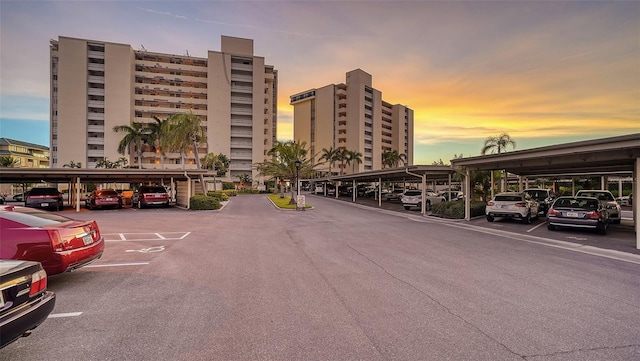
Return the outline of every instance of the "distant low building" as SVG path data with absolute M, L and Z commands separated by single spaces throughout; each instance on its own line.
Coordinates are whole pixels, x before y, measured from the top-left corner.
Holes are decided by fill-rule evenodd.
M 25 168 L 50 168 L 50 155 L 49 148 L 50 147 L 2 137 L 0 140 L 0 157 L 11 157 L 17 161 L 12 167 Z

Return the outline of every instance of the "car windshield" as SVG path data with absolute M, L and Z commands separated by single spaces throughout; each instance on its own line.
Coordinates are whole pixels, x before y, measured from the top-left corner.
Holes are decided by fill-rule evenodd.
M 96 195 L 100 196 L 111 197 L 117 197 L 118 195 L 118 193 L 116 191 L 112 190 L 104 190 L 100 191 L 96 191 Z
M 0 217 L 5 219 L 23 224 L 32 227 L 41 227 L 45 226 L 56 225 L 70 221 L 70 219 L 56 214 L 55 213 L 43 212 L 31 209 L 19 209 L 17 208 L 11 211 L 4 211 L 0 213 Z

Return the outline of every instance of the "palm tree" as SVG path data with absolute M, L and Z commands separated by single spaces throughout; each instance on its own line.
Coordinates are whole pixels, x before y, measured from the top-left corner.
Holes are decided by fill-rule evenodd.
M 406 153 L 399 153 L 398 156 L 399 161 L 403 163 L 402 164 L 403 166 L 407 164 L 407 157 Z
M 21 162 L 19 158 L 13 158 L 13 156 L 8 155 L 10 156 L 4 156 L 0 157 L 0 167 L 5 168 L 13 168 L 19 166 Z
M 508 146 L 514 148 L 516 147 L 516 143 L 507 133 L 503 133 L 497 136 L 491 136 L 485 139 L 484 145 L 481 150 L 481 154 L 484 155 L 488 152 L 492 153 L 497 153 L 499 154 L 506 150 Z M 501 185 L 500 183 L 501 192 L 505 187 L 506 175 L 503 169 L 501 172 Z
M 113 132 L 124 132 L 125 135 L 120 142 L 117 149 L 119 153 L 124 155 L 126 152 L 130 152 L 131 145 L 134 145 L 136 150 L 136 155 L 139 169 L 142 169 L 142 157 L 143 149 L 142 147 L 143 143 L 150 143 L 151 139 L 147 130 L 143 123 L 134 122 L 130 125 L 113 126 Z
M 81 162 L 75 162 L 74 160 L 70 161 L 70 162 L 63 165 L 63 168 L 80 168 L 82 167 Z
M 162 119 L 156 116 L 152 116 L 156 123 L 149 123 L 146 125 L 151 139 L 153 139 L 153 144 L 154 150 L 159 151 L 160 155 L 161 163 L 161 168 L 164 169 L 164 158 L 166 154 L 167 148 L 166 143 L 167 143 L 165 134 L 169 133 L 168 132 L 168 118 Z
M 484 155 L 490 151 L 490 154 L 497 153 L 499 154 L 506 150 L 508 146 L 516 147 L 516 143 L 507 133 L 503 133 L 497 136 L 491 136 L 486 139 L 480 154 Z
M 279 140 L 267 154 L 273 158 L 271 160 L 256 164 L 258 172 L 262 175 L 276 177 L 282 179 L 290 179 L 294 184 L 298 184 L 296 175 L 305 177 L 311 175 L 314 171 L 312 162 L 306 158 L 308 152 L 306 148 L 307 144 L 306 142 L 299 143 L 294 141 L 281 142 Z M 295 190 L 292 186 L 290 204 L 295 204 Z M 300 165 L 299 169 L 296 168 L 296 160 L 300 160 Z
M 179 150 L 184 154 L 190 145 L 193 149 L 197 170 L 202 168 L 198 154 L 198 147 L 200 143 L 206 143 L 206 133 L 202 127 L 200 118 L 196 114 L 190 113 L 184 113 L 172 115 L 168 120 L 167 129 L 168 130 L 166 143 L 170 148 Z M 206 194 L 206 186 L 204 182 L 204 177 L 202 174 L 199 176 L 203 194 Z M 184 168 L 184 160 L 183 165 Z
M 213 153 L 208 153 L 201 160 L 203 169 L 213 170 L 215 171 L 214 180 L 214 192 L 216 183 L 215 176 L 224 176 L 227 172 L 229 164 L 229 160 L 227 156 L 221 153 L 217 155 Z
M 332 147 L 328 148 L 330 149 L 323 148 L 322 151 L 322 155 L 319 159 L 320 161 L 324 160 L 329 163 L 329 176 L 333 175 L 332 174 L 332 168 L 333 164 L 337 161 L 338 153 L 341 151 Z
M 353 165 L 352 166 L 352 173 L 356 173 L 355 168 L 356 164 L 361 164 L 362 162 L 362 153 L 361 153 L 357 151 L 352 151 L 348 150 L 346 151 L 347 157 L 347 164 Z
M 398 167 L 398 166 L 401 161 L 404 163 L 406 159 L 406 155 L 402 154 L 401 156 L 397 150 L 385 150 L 382 154 L 382 162 L 383 168 L 386 166 L 393 168 Z

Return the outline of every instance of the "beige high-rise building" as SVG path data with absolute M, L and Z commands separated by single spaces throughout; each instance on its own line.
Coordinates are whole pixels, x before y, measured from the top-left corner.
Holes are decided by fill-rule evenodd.
M 362 153 L 362 163 L 355 163 L 342 169 L 343 174 L 382 169 L 382 153 L 386 151 L 396 151 L 406 157 L 406 164 L 413 164 L 413 110 L 405 106 L 397 104 L 393 105 L 383 100 L 381 91 L 372 88 L 372 75 L 358 69 L 346 73 L 346 83 L 328 85 L 321 88 L 308 90 L 291 96 L 290 101 L 294 108 L 294 140 L 307 143 L 307 148 L 313 156 L 313 163 L 318 163 L 324 149 L 345 149 Z M 333 174 L 341 172 L 337 163 L 332 170 Z M 328 165 L 321 169 L 328 172 Z
M 198 152 L 200 158 L 207 153 L 224 154 L 230 159 L 230 172 L 226 175 L 233 180 L 244 173 L 252 175 L 252 179 L 257 180 L 257 174 L 251 165 L 267 160 L 266 154 L 276 140 L 277 122 L 277 71 L 262 58 L 253 54 L 253 40 L 221 36 L 221 51 L 208 51 L 207 58 L 149 52 L 145 49 L 135 50 L 129 45 L 101 41 L 62 37 L 50 43 L 51 72 L 51 167 L 58 168 L 73 161 L 87 168 L 94 168 L 99 161 L 105 158 L 113 162 L 123 156 L 116 151 L 125 134 L 113 132 L 114 126 L 156 122 L 153 116 L 164 119 L 175 113 L 192 112 L 200 117 L 207 134 L 207 142 L 199 145 Z M 150 144 L 143 146 L 142 167 L 149 169 L 177 169 L 183 167 L 183 155 L 168 150 L 163 157 L 160 150 Z M 192 148 L 184 158 L 184 168 L 195 168 L 195 157 Z M 128 160 L 130 165 L 137 165 L 136 150 L 132 147 Z

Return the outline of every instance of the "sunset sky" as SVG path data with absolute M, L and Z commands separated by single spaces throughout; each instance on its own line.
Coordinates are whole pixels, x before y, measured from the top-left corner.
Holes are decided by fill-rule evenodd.
M 485 138 L 506 132 L 517 142 L 516 150 L 565 142 L 640 132 L 640 2 L 634 1 L 201 1 L 97 1 L 80 2 L 10 1 L 0 0 L 0 136 L 49 146 L 49 40 L 64 36 L 122 43 L 155 52 L 206 57 L 208 50 L 220 51 L 220 35 L 254 39 L 254 52 L 279 71 L 278 139 L 291 139 L 293 122 L 289 96 L 308 89 L 345 81 L 345 72 L 358 68 L 372 74 L 374 88 L 382 91 L 384 100 L 409 106 L 415 113 L 415 164 L 428 164 L 443 158 L 446 163 L 455 155 L 478 156 Z

